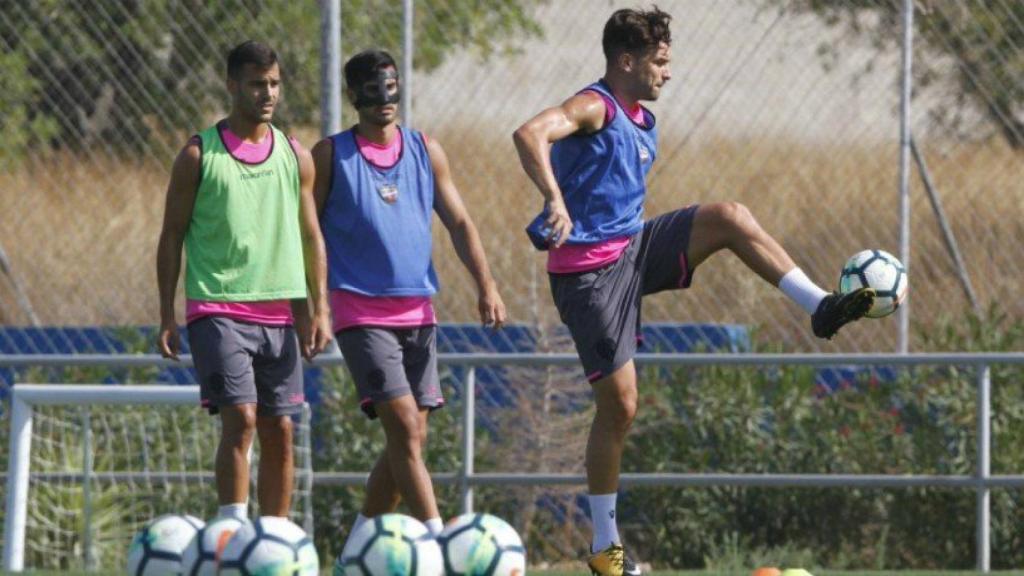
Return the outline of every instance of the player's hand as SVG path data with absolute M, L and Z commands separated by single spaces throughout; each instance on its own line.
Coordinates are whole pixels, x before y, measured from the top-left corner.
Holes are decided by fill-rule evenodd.
M 333 338 L 331 328 L 331 320 L 327 310 L 317 312 L 313 320 L 311 328 L 310 353 L 309 360 L 321 353 L 325 350 Z
M 560 198 L 548 203 L 548 217 L 545 224 L 546 236 L 546 240 L 551 246 L 556 248 L 562 246 L 568 238 L 573 226 L 571 219 L 566 208 L 563 200 Z
M 176 322 L 172 321 L 162 321 L 158 336 L 158 344 L 161 354 L 165 358 L 169 358 L 175 360 L 180 360 L 178 355 L 180 350 L 180 339 Z
M 502 327 L 506 321 L 507 317 L 504 303 L 494 284 L 493 283 L 485 289 L 481 291 L 478 300 L 478 305 L 481 321 L 485 327 L 488 326 L 497 329 Z

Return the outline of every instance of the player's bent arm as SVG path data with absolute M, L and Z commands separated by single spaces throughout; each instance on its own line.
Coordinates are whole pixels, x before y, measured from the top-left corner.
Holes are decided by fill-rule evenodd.
M 482 300 L 489 300 L 493 310 L 487 313 L 484 322 L 493 322 L 499 325 L 504 322 L 505 311 L 487 261 L 484 249 L 477 230 L 452 179 L 450 167 L 446 154 L 438 141 L 432 138 L 426 144 L 434 173 L 435 183 L 434 209 L 449 233 L 458 256 L 476 282 Z
M 561 193 L 555 178 L 550 160 L 551 144 L 579 132 L 590 133 L 599 130 L 603 125 L 606 111 L 603 99 L 594 92 L 583 92 L 572 97 L 559 106 L 544 110 L 519 127 L 513 134 L 513 139 L 524 170 L 548 202 L 560 202 Z
M 313 306 L 315 332 L 313 336 L 311 355 L 320 352 L 330 339 L 329 316 L 329 308 L 326 285 L 327 270 L 325 244 L 320 230 L 316 202 L 314 196 L 314 186 L 316 177 L 315 164 L 310 152 L 294 141 L 293 144 L 299 164 L 300 186 L 300 229 L 302 240 L 307 289 Z
M 180 273 L 182 250 L 185 236 L 190 223 L 200 177 L 201 159 L 201 150 L 198 142 L 192 139 L 180 152 L 174 161 L 166 196 L 164 218 L 157 250 L 157 276 L 160 304 L 161 324 L 173 324 L 175 320 L 174 307 L 175 294 Z
M 318 215 L 322 214 L 327 199 L 329 195 L 333 170 L 333 141 L 329 138 L 324 138 L 315 144 L 312 150 L 312 157 L 315 170 L 315 177 L 313 191 L 316 211 Z

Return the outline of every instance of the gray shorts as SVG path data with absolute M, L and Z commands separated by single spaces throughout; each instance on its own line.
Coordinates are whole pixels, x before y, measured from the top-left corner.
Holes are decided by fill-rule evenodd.
M 360 407 L 370 419 L 378 417 L 373 404 L 412 394 L 418 406 L 433 409 L 443 406 L 444 400 L 440 387 L 437 365 L 436 342 L 436 326 L 428 326 L 413 328 L 392 328 L 363 326 L 341 330 L 336 335 L 339 346 L 354 380 L 360 400 Z
M 292 326 L 267 326 L 242 322 L 220 316 L 207 316 L 188 324 L 188 336 L 195 368 L 199 378 L 202 406 L 214 414 L 219 413 L 219 407 L 244 404 L 257 404 L 257 414 L 261 416 L 291 415 L 300 412 L 304 399 L 303 378 L 298 339 Z
M 642 296 L 672 289 L 688 288 L 694 271 L 685 260 L 697 205 L 693 205 L 658 217 L 645 223 L 643 230 L 631 238 L 629 245 L 618 260 L 604 267 L 586 272 L 549 275 L 553 299 L 562 321 L 569 328 L 588 381 L 593 382 L 609 375 L 632 359 L 642 338 L 640 329 Z

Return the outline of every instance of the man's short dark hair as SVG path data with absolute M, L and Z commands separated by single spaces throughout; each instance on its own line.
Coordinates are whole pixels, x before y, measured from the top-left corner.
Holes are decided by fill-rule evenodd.
M 278 63 L 278 57 L 275 51 L 267 45 L 257 41 L 249 40 L 238 45 L 229 52 L 227 59 L 227 73 L 229 78 L 238 79 L 245 64 L 253 64 L 262 71 Z
M 671 34 L 669 26 L 671 16 L 654 6 L 649 10 L 621 9 L 614 12 L 607 22 L 604 28 L 602 42 L 603 51 L 608 61 L 612 61 L 624 52 L 636 54 L 657 48 L 661 42 L 671 45 Z
M 376 80 L 378 71 L 388 67 L 397 68 L 395 61 L 389 53 L 382 50 L 371 49 L 362 51 L 348 60 L 344 67 L 344 74 L 346 86 L 354 89 L 366 82 Z

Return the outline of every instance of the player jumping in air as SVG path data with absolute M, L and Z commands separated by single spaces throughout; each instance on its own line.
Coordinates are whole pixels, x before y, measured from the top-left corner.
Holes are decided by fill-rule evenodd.
M 472 276 L 478 291 L 478 309 L 482 323 L 501 327 L 507 316 L 489 269 L 479 236 L 453 182 L 448 160 L 439 142 L 396 122 L 401 84 L 393 58 L 384 51 L 366 50 L 349 59 L 344 68 L 347 96 L 359 115 L 355 127 L 322 140 L 312 149 L 316 171 L 315 195 L 328 255 L 330 299 L 338 342 L 356 385 L 363 410 L 369 418 L 379 418 L 385 430 L 386 447 L 370 473 L 364 504 L 352 532 L 368 518 L 394 511 L 401 499 L 435 535 L 443 528 L 423 455 L 429 412 L 443 405 L 437 368 L 435 316 L 431 298 L 439 286 L 432 263 L 431 217 L 436 212 L 449 233 L 458 256 Z
M 191 138 L 173 163 L 157 257 L 161 321 L 158 346 L 165 357 L 177 358 L 179 343 L 174 307 L 183 244 L 186 252 L 186 319 L 194 364 L 199 377 L 202 403 L 213 414 L 220 413 L 222 428 L 215 466 L 220 515 L 246 519 L 249 484 L 248 451 L 255 431 L 261 444 L 258 495 L 260 515 L 288 516 L 293 480 L 292 415 L 300 411 L 304 400 L 300 353 L 310 359 L 325 348 L 331 337 L 326 286 L 326 262 L 313 199 L 313 162 L 309 153 L 270 123 L 281 92 L 281 76 L 276 53 L 265 44 L 249 41 L 234 48 L 227 57 L 227 88 L 233 102 L 228 117 Z M 312 296 L 312 316 L 306 295 Z
M 817 337 L 830 338 L 845 324 L 861 318 L 872 305 L 874 292 L 867 288 L 844 295 L 824 292 L 801 271 L 782 247 L 764 231 L 746 207 L 732 202 L 688 206 L 644 222 L 645 178 L 658 154 L 656 117 L 639 102 L 656 100 L 663 85 L 670 79 L 671 39 L 669 14 L 655 8 L 645 11 L 618 9 L 605 24 L 602 43 L 606 61 L 605 76 L 559 105 L 542 111 L 515 131 L 514 140 L 523 168 L 545 198 L 545 209 L 526 229 L 536 249 L 547 251 L 551 291 L 562 321 L 568 326 L 597 403 L 585 456 L 589 497 L 594 533 L 588 564 L 594 574 L 615 576 L 640 574 L 637 564 L 625 553 L 616 526 L 615 509 L 623 444 L 637 407 L 636 372 L 633 361 L 639 334 L 642 296 L 690 286 L 695 268 L 717 251 L 728 249 L 760 277 L 780 289 L 810 314 L 812 329 Z

